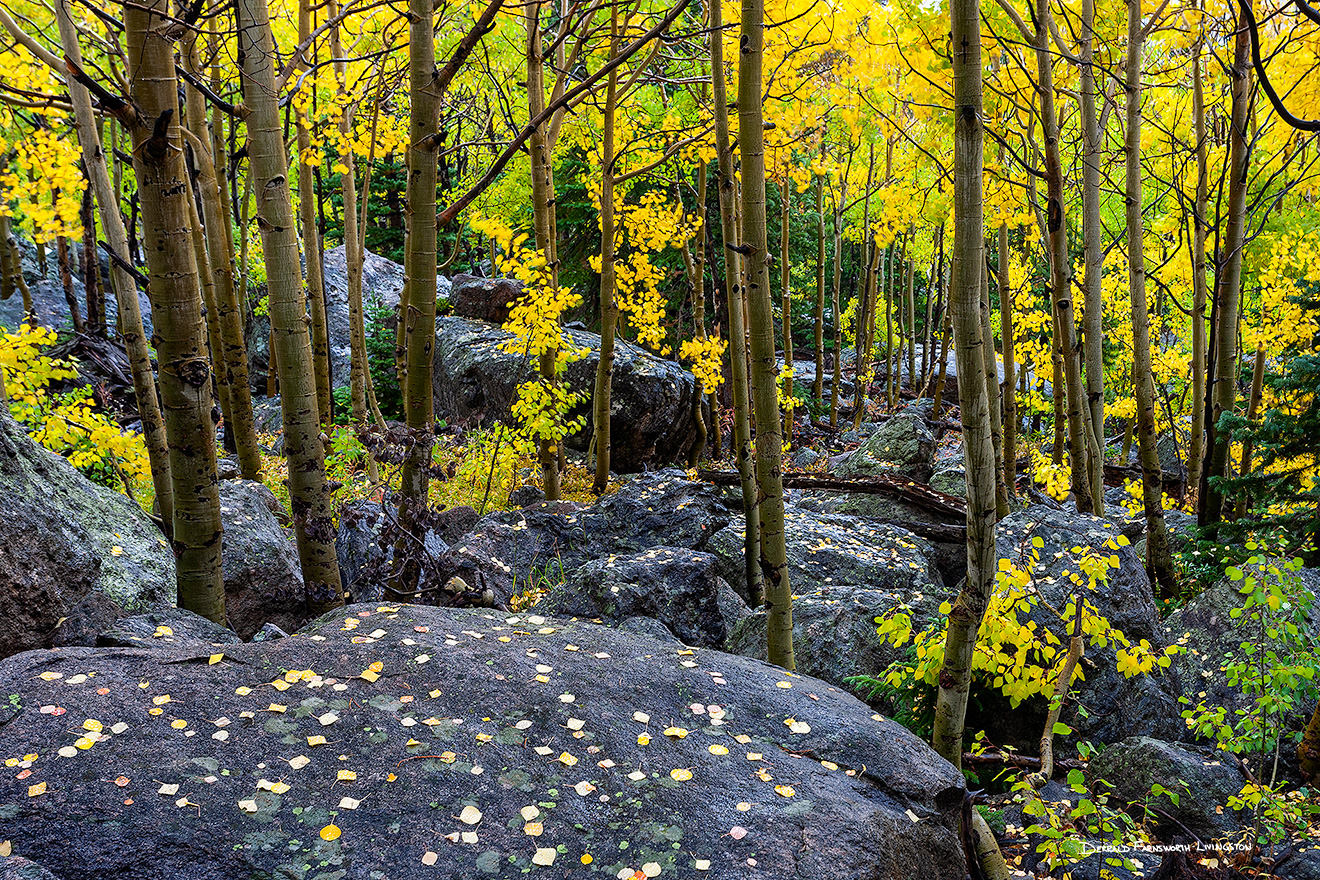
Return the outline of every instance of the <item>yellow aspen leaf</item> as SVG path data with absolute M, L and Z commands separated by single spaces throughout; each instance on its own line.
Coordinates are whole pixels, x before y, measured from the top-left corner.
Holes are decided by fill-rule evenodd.
M 341 836 L 342 832 L 340 828 L 334 824 L 329 824 L 320 830 L 319 835 L 323 840 L 330 841 L 336 840 Z

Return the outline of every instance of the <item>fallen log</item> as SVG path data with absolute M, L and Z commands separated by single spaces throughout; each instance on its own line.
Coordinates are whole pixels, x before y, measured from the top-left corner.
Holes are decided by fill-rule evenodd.
M 870 477 L 847 479 L 811 474 L 789 472 L 783 474 L 782 481 L 785 488 L 814 490 L 832 492 L 885 495 L 899 499 L 936 515 L 951 518 L 964 518 L 966 514 L 965 500 L 936 490 L 912 478 L 890 473 Z M 698 470 L 698 478 L 719 485 L 740 485 L 739 473 L 731 470 Z

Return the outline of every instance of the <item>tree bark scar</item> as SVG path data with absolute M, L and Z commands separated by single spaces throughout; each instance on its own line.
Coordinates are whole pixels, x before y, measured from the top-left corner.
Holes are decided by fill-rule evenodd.
M 1056 232 L 1060 229 L 1063 215 L 1061 206 L 1056 198 L 1050 198 L 1048 202 L 1048 215 L 1047 224 L 1048 228 L 1051 233 Z

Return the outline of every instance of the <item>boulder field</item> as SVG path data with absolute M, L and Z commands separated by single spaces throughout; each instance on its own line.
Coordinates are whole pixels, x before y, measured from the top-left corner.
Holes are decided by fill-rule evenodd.
M 326 615 L 289 638 L 221 645 L 171 635 L 128 648 L 29 651 L 1 661 L 0 752 L 7 766 L 0 788 L 0 837 L 10 842 L 12 871 L 45 869 L 53 878 L 187 878 L 191 880 L 502 877 L 963 878 L 964 862 L 957 831 L 964 793 L 962 776 L 913 735 L 833 685 L 746 659 L 586 623 L 497 612 L 367 603 Z

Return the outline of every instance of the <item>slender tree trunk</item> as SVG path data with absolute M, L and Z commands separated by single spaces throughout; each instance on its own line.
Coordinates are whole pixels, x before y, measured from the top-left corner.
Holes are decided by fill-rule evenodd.
M 86 327 L 79 302 L 74 292 L 70 250 L 66 238 L 60 234 L 56 239 L 56 250 L 57 268 L 66 302 L 69 308 L 70 318 L 75 334 L 83 335 L 86 331 Z
M 983 379 L 986 387 L 993 452 L 995 461 L 995 507 L 997 520 L 1009 514 L 1008 493 L 1004 478 L 1006 463 L 1003 451 L 1003 426 L 1000 396 L 999 373 L 993 337 L 989 291 L 989 264 L 982 263 L 980 274 L 980 309 L 983 368 Z M 984 242 L 982 242 L 982 255 L 984 258 Z
M 1206 264 L 1206 214 L 1208 198 L 1208 152 L 1201 61 L 1204 36 L 1201 30 L 1193 47 L 1192 99 L 1197 175 L 1191 234 L 1193 295 L 1192 322 L 1192 410 L 1188 459 L 1188 480 L 1199 480 L 1202 467 L 1205 429 L 1206 377 L 1206 311 L 1207 301 Z
M 832 319 L 834 335 L 833 370 L 831 385 L 831 393 L 829 423 L 832 427 L 838 425 L 838 414 L 843 374 L 842 366 L 843 338 L 841 314 L 842 258 L 843 254 L 842 237 L 843 218 L 841 212 L 845 194 L 842 189 L 835 204 L 833 223 L 833 277 L 831 297 Z
M 931 266 L 927 278 L 923 326 L 922 331 L 922 349 L 920 367 L 920 377 L 918 397 L 923 397 L 930 381 L 931 367 L 933 362 L 931 348 L 934 337 L 933 324 L 938 313 L 936 298 L 936 274 L 938 270 L 938 237 L 942 228 L 932 232 L 933 248 Z
M 224 369 L 223 350 L 220 340 L 220 330 L 215 299 L 214 283 L 207 256 L 205 239 L 197 203 L 195 191 L 191 189 L 188 203 L 189 225 L 202 298 L 208 353 L 212 365 L 214 397 L 218 404 L 228 432 L 230 405 L 228 387 L 224 380 Z
M 862 311 L 858 316 L 859 328 L 856 344 L 858 362 L 853 425 L 853 430 L 858 430 L 865 418 L 870 387 L 874 372 L 875 321 L 878 316 L 876 306 L 878 295 L 877 287 L 879 280 L 878 264 L 881 257 L 881 250 L 873 241 L 869 241 L 870 257 L 867 264 L 861 293 L 863 306 Z M 865 253 L 867 244 L 862 246 Z M 864 233 L 869 239 L 870 233 Z
M 767 648 L 769 661 L 788 670 L 794 669 L 792 594 L 786 556 L 781 436 L 776 385 L 775 339 L 767 245 L 762 87 L 763 0 L 743 0 L 738 85 L 739 141 L 742 170 L 743 246 L 748 256 L 748 304 L 751 321 L 752 392 L 757 430 L 756 453 L 760 516 L 760 565 L 767 609 Z
M 983 241 L 980 24 L 978 3 L 973 0 L 952 0 L 951 8 L 955 114 L 954 203 L 954 237 L 949 302 L 953 319 L 967 476 L 967 576 L 949 614 L 943 667 L 936 702 L 932 746 L 957 768 L 961 763 L 964 725 L 973 658 L 979 627 L 994 588 L 997 561 L 995 534 L 995 469 L 988 396 L 986 390 L 980 308 Z
M 719 177 L 718 192 L 724 253 L 726 304 L 729 318 L 730 388 L 734 414 L 734 457 L 739 472 L 745 521 L 744 558 L 748 593 L 752 607 L 760 606 L 765 599 L 760 563 L 760 511 L 757 502 L 757 479 L 752 447 L 746 323 L 744 319 L 746 296 L 740 259 L 742 246 L 740 241 L 733 153 L 729 132 L 723 40 L 722 5 L 710 3 L 710 47 L 712 78 L 712 106 Z
M 791 447 L 793 440 L 795 414 L 791 403 L 794 391 L 793 371 L 792 312 L 790 266 L 789 260 L 790 208 L 790 181 L 786 170 L 780 184 L 781 215 L 780 220 L 780 273 L 781 289 L 782 343 L 787 375 L 783 380 L 783 396 L 786 402 L 784 416 L 784 431 L 783 436 L 785 447 Z
M 111 260 L 109 282 L 118 307 L 118 326 L 128 360 L 161 521 L 172 530 L 174 512 L 169 452 L 149 349 L 144 331 L 135 281 L 126 268 Z M 118 256 L 127 259 L 129 249 L 116 189 L 111 184 L 100 140 L 96 135 L 96 125 L 90 95 L 84 85 L 69 76 L 67 83 L 85 165 L 100 208 L 103 233 L 107 242 Z M 56 0 L 55 9 L 64 57 L 81 69 L 82 63 L 78 34 L 69 14 L 68 0 Z M 0 228 L 0 248 L 11 252 L 18 281 L 26 291 L 17 252 L 7 224 Z
M 998 278 L 1001 320 L 1002 354 L 1004 369 L 1004 379 L 1002 399 L 1003 415 L 1003 452 L 1002 457 L 1004 489 L 1010 499 L 1016 496 L 1016 469 L 1018 420 L 1016 392 L 1015 335 L 1013 316 L 1013 292 L 1009 286 L 1008 226 L 1000 225 L 998 232 Z
M 1071 258 L 1068 250 L 1058 123 L 1056 115 L 1052 64 L 1053 56 L 1049 48 L 1049 0 L 1037 0 L 1037 40 L 1038 92 L 1045 148 L 1045 172 L 1047 179 L 1047 218 L 1051 263 L 1051 289 L 1056 320 L 1056 334 L 1063 358 L 1072 492 L 1079 512 L 1089 513 L 1096 509 L 1088 465 L 1088 446 L 1080 354 L 1076 341 L 1076 328 L 1071 287 Z M 964 378 L 960 375 L 960 390 Z
M 943 398 L 946 385 L 949 343 L 952 336 L 952 302 L 947 300 L 942 325 L 939 358 L 938 373 L 933 397 L 932 412 L 932 419 L 938 419 L 942 410 Z
M 611 387 L 618 308 L 615 297 L 615 264 L 616 238 L 614 205 L 615 117 L 617 105 L 617 68 L 607 75 L 605 104 L 603 109 L 600 208 L 601 252 L 600 279 L 601 342 L 593 399 L 593 423 L 595 436 L 596 468 L 592 492 L 598 495 L 604 492 L 609 480 L 611 429 Z M 609 60 L 613 60 L 618 50 L 618 7 L 611 6 L 610 19 Z M 700 400 L 699 379 L 693 396 Z
M 545 256 L 551 286 L 558 287 L 558 270 L 555 192 L 549 144 L 548 125 L 544 124 L 535 129 L 529 141 L 535 236 L 538 246 Z M 535 0 L 526 6 L 527 48 L 526 54 L 529 119 L 538 117 L 545 110 L 544 69 L 539 15 L 543 0 Z M 542 439 L 539 444 L 539 455 L 545 498 L 552 501 L 560 498 L 560 445 L 549 439 Z M 557 349 L 551 349 L 541 354 L 538 365 L 540 380 L 548 385 L 559 383 L 555 368 Z
M 1263 387 L 1266 358 L 1266 351 L 1263 343 L 1258 343 L 1255 354 L 1250 395 L 1248 403 L 1247 418 L 1250 423 L 1254 424 L 1258 418 L 1263 396 Z M 1238 473 L 1244 475 L 1252 473 L 1252 463 L 1254 452 L 1254 440 L 1250 435 L 1243 440 Z M 1236 516 L 1241 519 L 1247 515 L 1251 499 L 1245 491 L 1236 503 Z
M 217 623 L 226 622 L 220 556 L 222 531 L 216 472 L 215 432 L 211 417 L 211 380 L 196 265 L 191 243 L 187 178 L 177 117 L 178 104 L 171 19 L 165 0 L 148 0 L 125 6 L 124 15 L 130 97 L 142 119 L 132 128 L 134 173 L 141 203 L 156 353 L 159 365 L 159 384 L 169 456 L 174 509 L 172 541 L 177 568 L 178 604 Z
M 268 280 L 269 311 L 279 375 L 289 491 L 298 552 L 310 607 L 316 615 L 343 604 L 343 594 L 335 549 L 336 532 L 332 514 L 330 490 L 326 482 L 319 416 L 297 237 L 288 182 L 288 165 L 281 128 L 273 62 L 275 56 L 266 0 L 239 0 L 240 21 L 238 30 L 245 103 L 249 109 L 248 126 L 250 160 Z
M 1137 404 L 1138 441 L 1143 480 L 1143 497 L 1147 528 L 1146 568 L 1163 597 L 1172 598 L 1178 593 L 1162 502 L 1162 475 L 1157 446 L 1150 340 L 1150 320 L 1145 291 L 1144 234 L 1141 156 L 1143 33 L 1140 0 L 1128 0 L 1128 42 L 1126 80 L 1127 121 L 1126 132 L 1126 208 L 1130 298 L 1134 350 L 1133 373 Z
M 371 423 L 367 393 L 369 378 L 366 347 L 363 302 L 363 248 L 357 208 L 356 162 L 352 146 L 353 125 L 355 106 L 349 103 L 347 87 L 348 65 L 342 49 L 339 24 L 331 29 L 331 51 L 333 56 L 338 92 L 343 108 L 339 121 L 340 142 L 348 146 L 337 158 L 341 167 L 341 190 L 350 338 L 350 394 L 354 424 L 360 429 Z M 379 468 L 369 449 L 366 454 L 367 479 L 374 485 L 380 481 Z M 338 15 L 338 4 L 331 0 L 327 14 L 333 19 Z
M 313 174 L 313 165 L 307 161 L 311 146 L 310 131 L 303 112 L 296 112 L 298 153 L 297 176 L 300 221 L 302 228 L 307 290 L 309 306 L 312 353 L 318 411 L 321 424 L 331 424 L 333 400 L 331 384 L 329 343 L 321 240 L 316 222 Z M 298 0 L 298 37 L 300 46 L 308 43 L 314 24 L 311 0 Z M 313 54 L 310 59 L 302 52 L 297 60 L 299 69 L 305 69 L 315 62 L 315 42 L 305 52 Z
M 817 220 L 816 291 L 814 319 L 815 374 L 812 389 L 812 397 L 818 409 L 823 402 L 824 378 L 824 327 L 826 238 L 823 195 L 824 181 L 822 176 L 817 175 L 815 182 L 815 196 Z M 821 157 L 823 162 L 825 149 L 822 138 L 821 149 Z
M 884 299 L 886 334 L 886 400 L 888 408 L 893 411 L 896 401 L 896 385 L 895 366 L 898 360 L 895 356 L 894 344 L 895 268 L 896 242 L 885 249 L 884 268 L 877 283 L 884 286 Z
M 1095 13 L 1094 0 L 1083 0 L 1079 54 L 1080 90 L 1083 141 L 1082 228 L 1084 251 L 1084 292 L 1083 317 L 1086 391 L 1090 425 L 1097 449 L 1104 449 L 1103 299 L 1102 280 L 1104 252 L 1100 197 L 1101 171 L 1101 136 L 1096 105 L 1096 86 L 1094 66 Z M 1101 481 L 1097 484 L 1096 473 L 1091 474 L 1092 486 L 1097 507 L 1103 503 L 1103 461 L 1098 459 L 1095 463 Z
M 855 328 L 855 382 L 853 430 L 858 430 L 864 418 L 872 370 L 871 356 L 873 317 L 875 312 L 874 283 L 878 251 L 870 224 L 870 212 L 874 167 L 874 148 L 872 144 L 869 155 L 861 237 L 861 258 L 866 262 L 866 268 L 859 291 L 854 322 Z
M 99 264 L 95 251 L 96 231 L 93 202 L 93 187 L 90 181 L 90 170 L 85 169 L 88 185 L 84 190 L 80 214 L 83 231 L 82 253 L 83 271 L 86 299 L 88 332 L 104 338 L 106 334 L 106 312 L 104 294 L 100 279 Z M 94 129 L 91 136 L 97 137 Z
M 1228 210 L 1216 276 L 1216 312 L 1214 365 L 1210 409 L 1205 428 L 1205 458 L 1200 479 L 1201 508 L 1198 512 L 1201 526 L 1216 524 L 1223 518 L 1223 493 L 1211 480 L 1228 476 L 1231 437 L 1217 429 L 1221 415 L 1235 408 L 1238 365 L 1238 324 L 1240 308 L 1242 263 L 1246 224 L 1247 169 L 1249 158 L 1248 124 L 1252 100 L 1250 36 L 1247 27 L 1240 27 L 1235 38 L 1234 64 L 1231 70 L 1232 90 L 1229 155 Z
M 693 214 L 698 220 L 703 231 L 696 237 L 695 245 L 686 240 L 681 243 L 680 248 L 684 271 L 692 301 L 694 330 L 694 338 L 707 339 L 705 311 L 704 272 L 705 263 L 704 208 L 706 189 L 706 166 L 700 163 L 697 168 L 696 205 Z M 714 394 L 705 392 L 698 386 L 693 404 L 693 415 L 696 426 L 696 437 L 688 452 L 688 467 L 696 467 L 706 449 L 708 437 L 713 439 L 717 456 L 719 451 L 719 441 L 718 430 L 715 424 L 716 404 Z M 683 204 L 677 176 L 674 182 L 674 198 L 676 204 Z M 709 399 L 711 424 L 707 425 L 706 404 Z
M 416 539 L 428 501 L 428 487 L 434 437 L 434 416 L 432 383 L 437 263 L 437 205 L 439 97 L 435 89 L 434 7 L 432 0 L 410 0 L 409 77 L 410 111 L 407 196 L 408 218 L 406 263 L 407 297 L 404 347 L 406 422 L 412 436 L 412 447 L 402 469 L 399 516 L 401 536 L 395 555 L 404 562 L 392 573 L 393 588 L 401 593 L 415 589 L 420 575 L 420 560 L 404 543 Z
M 915 283 L 915 260 L 908 259 L 906 269 L 906 294 L 907 336 L 906 341 L 907 353 L 908 379 L 909 387 L 914 393 L 917 387 L 916 350 L 917 331 L 916 326 Z
M 225 403 L 226 435 L 232 436 L 241 473 L 245 479 L 258 480 L 261 472 L 261 458 L 253 418 L 250 381 L 242 315 L 234 282 L 234 262 L 226 208 L 220 187 L 221 177 L 211 151 L 216 139 L 209 137 L 204 96 L 189 84 L 186 88 L 186 119 L 197 173 L 196 184 L 201 203 L 205 238 L 206 274 L 210 275 L 215 317 L 213 324 L 216 330 L 212 357 L 217 369 L 223 371 L 218 382 Z M 201 75 L 195 44 L 188 40 L 182 53 L 186 69 L 196 77 Z

